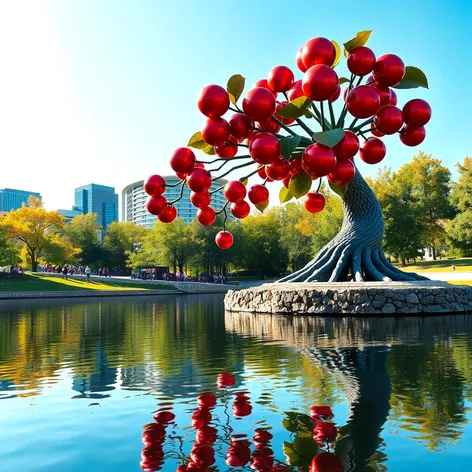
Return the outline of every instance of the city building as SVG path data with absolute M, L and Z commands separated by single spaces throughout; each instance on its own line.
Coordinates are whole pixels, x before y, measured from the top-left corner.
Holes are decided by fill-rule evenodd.
M 136 224 L 148 227 L 152 227 L 156 221 L 156 217 L 148 212 L 146 208 L 146 203 L 148 196 L 143 189 L 144 180 L 132 183 L 123 189 L 122 194 L 122 221 L 134 222 Z M 190 203 L 190 189 L 185 185 L 183 189 L 182 199 L 174 204 L 177 210 L 178 216 L 184 219 L 187 223 L 196 218 L 197 209 Z M 216 210 L 221 209 L 226 202 L 222 189 L 212 194 L 212 201 L 211 206 Z M 181 186 L 167 188 L 164 195 L 169 202 L 179 197 Z M 228 182 L 222 179 L 213 182 L 211 187 L 210 192 L 215 190 Z M 164 176 L 167 185 L 172 185 L 178 183 L 179 179 L 175 176 Z M 234 219 L 230 212 L 228 212 L 228 219 Z
M 68 222 L 69 222 L 75 217 L 84 213 L 74 206 L 72 209 L 73 210 L 60 209 L 58 210 L 59 214 L 63 216 L 68 224 Z
M 75 201 L 74 210 L 83 214 L 92 213 L 97 213 L 98 222 L 101 226 L 104 233 L 108 226 L 114 221 L 118 221 L 118 194 L 115 193 L 115 188 L 92 183 L 75 189 Z
M 16 209 L 21 208 L 23 203 L 27 204 L 29 197 L 32 196 L 42 199 L 40 193 L 14 189 L 6 188 L 4 189 L 0 189 L 0 212 L 8 212 Z

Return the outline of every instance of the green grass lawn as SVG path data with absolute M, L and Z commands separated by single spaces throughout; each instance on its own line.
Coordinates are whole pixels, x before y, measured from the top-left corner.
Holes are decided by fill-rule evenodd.
M 399 264 L 395 264 L 399 269 L 407 271 L 420 272 L 452 272 L 452 265 L 456 265 L 456 271 L 472 271 L 472 258 L 462 258 L 460 259 L 445 259 L 433 261 L 418 261 L 416 264 L 403 267 Z
M 66 280 L 61 278 L 28 273 L 22 279 L 12 280 L 4 280 L 0 279 L 0 292 L 13 291 L 72 291 L 95 290 L 121 290 L 125 291 L 130 290 L 176 290 L 175 287 L 157 283 L 150 284 L 140 283 L 119 283 L 103 280 L 98 281 L 92 280 L 88 284 L 85 279 L 81 280 L 71 279 Z
M 451 280 L 447 282 L 454 285 L 467 285 L 472 286 L 472 280 Z

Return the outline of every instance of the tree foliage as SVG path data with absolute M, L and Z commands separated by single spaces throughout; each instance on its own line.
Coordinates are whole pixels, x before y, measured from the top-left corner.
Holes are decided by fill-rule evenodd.
M 20 208 L 7 213 L 0 221 L 0 225 L 6 229 L 6 234 L 8 238 L 21 242 L 24 247 L 24 251 L 31 266 L 33 271 L 37 270 L 38 263 L 42 260 L 47 260 L 50 255 L 54 256 L 60 251 L 62 255 L 62 262 L 71 261 L 79 251 L 63 234 L 65 225 L 65 219 L 56 211 L 47 211 L 39 198 L 31 196 L 28 201 L 28 205 L 24 205 Z
M 87 213 L 89 214 L 79 215 L 73 218 L 65 227 L 65 232 L 75 246 L 81 249 L 81 252 L 79 258 L 80 263 L 84 265 L 89 265 L 93 267 L 101 266 L 102 252 L 98 239 L 98 235 L 101 228 L 97 219 L 97 214 L 93 213 Z

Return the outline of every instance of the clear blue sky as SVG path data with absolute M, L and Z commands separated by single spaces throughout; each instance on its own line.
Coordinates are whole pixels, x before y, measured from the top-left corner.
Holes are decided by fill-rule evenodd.
M 314 1 L 294 2 L 241 0 L 235 1 L 132 1 L 115 0 L 31 1 L 2 2 L 0 9 L 0 47 L 2 70 L 0 77 L 0 154 L 1 158 L 0 187 L 15 187 L 42 192 L 47 208 L 69 208 L 73 203 L 73 188 L 92 182 L 114 186 L 120 192 L 125 185 L 154 173 L 168 173 L 168 160 L 173 149 L 186 144 L 189 137 L 202 126 L 203 117 L 196 108 L 196 95 L 205 84 L 216 83 L 223 85 L 233 73 L 242 73 L 250 86 L 276 65 L 285 64 L 295 69 L 295 52 L 311 37 L 324 36 L 342 43 L 362 29 L 374 29 L 369 44 L 378 55 L 390 52 L 400 55 L 406 64 L 421 67 L 429 77 L 430 89 L 399 93 L 399 105 L 415 96 L 427 99 L 433 108 L 433 119 L 427 127 L 427 140 L 418 148 L 408 148 L 400 144 L 397 136 L 385 139 L 388 151 L 384 164 L 396 169 L 420 149 L 439 158 L 452 169 L 455 163 L 472 153 L 470 112 L 472 103 L 469 81 L 472 74 L 469 43 L 472 26 L 472 3 L 467 1 L 397 1 L 394 6 L 389 2 L 324 2 Z M 377 166 L 360 166 L 363 174 L 374 174 Z

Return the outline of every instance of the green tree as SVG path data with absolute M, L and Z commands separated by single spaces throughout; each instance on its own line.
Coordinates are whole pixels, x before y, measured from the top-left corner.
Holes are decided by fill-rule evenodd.
M 70 239 L 73 245 L 81 249 L 80 262 L 84 265 L 89 265 L 93 267 L 102 266 L 102 249 L 98 241 L 98 235 L 101 227 L 98 223 L 96 213 L 87 213 L 89 214 L 79 215 L 73 218 L 70 223 L 66 225 L 65 232 Z
M 0 224 L 6 231 L 7 238 L 23 243 L 25 251 L 33 271 L 37 271 L 38 263 L 41 257 L 46 258 L 48 249 L 53 246 L 56 248 L 61 245 L 61 240 L 59 237 L 64 232 L 65 220 L 57 211 L 47 211 L 44 207 L 40 199 L 35 197 L 30 197 L 28 201 L 28 205 L 24 205 L 20 208 L 12 211 L 8 213 L 0 220 Z M 63 247 L 63 255 L 65 260 L 69 260 L 75 254 L 67 253 L 68 249 L 74 249 L 72 245 L 67 244 L 67 247 Z
M 135 224 L 131 222 L 113 222 L 107 227 L 107 232 L 103 244 L 103 249 L 105 250 L 108 262 L 107 264 L 110 268 L 125 272 L 127 269 L 127 262 L 130 255 L 137 252 L 141 245 L 144 237 L 149 231 L 149 229 Z
M 289 268 L 293 271 L 297 270 L 302 267 L 310 260 L 313 255 L 312 250 L 312 236 L 302 233 L 299 223 L 300 223 L 304 215 L 308 213 L 304 209 L 303 204 L 298 202 L 293 204 L 293 202 L 277 208 L 277 210 L 280 226 L 280 243 L 288 257 Z
M 421 257 L 425 243 L 425 234 L 424 223 L 421 217 L 421 210 L 411 195 L 411 188 L 403 183 L 399 177 L 388 168 L 381 168 L 374 179 L 368 179 L 369 184 L 373 190 L 381 206 L 384 218 L 385 227 L 383 244 L 387 253 L 401 261 L 402 265 L 406 265 L 407 260 Z
M 427 246 L 431 248 L 433 259 L 436 260 L 437 252 L 446 246 L 446 240 L 445 221 L 453 216 L 454 212 L 449 200 L 450 188 L 450 171 L 442 165 L 442 161 L 420 151 L 410 162 L 402 166 L 395 175 L 396 182 L 414 203 L 418 211 L 418 216 L 421 220 L 424 231 L 424 240 Z
M 457 168 L 459 172 L 459 178 L 457 183 L 452 184 L 451 202 L 458 212 L 455 218 L 448 223 L 447 228 L 447 233 L 452 246 L 460 251 L 462 255 L 472 255 L 472 158 L 465 157 L 463 164 L 457 164 Z
M 142 240 L 142 247 L 137 251 L 130 253 L 128 261 L 128 266 L 135 269 L 142 266 L 167 265 L 173 268 L 174 272 L 178 269 L 183 272 L 190 259 L 197 251 L 198 247 L 192 236 L 189 226 L 180 218 L 178 218 L 171 223 L 165 224 L 157 221 L 153 227 L 145 235 Z
M 7 233 L 7 228 L 1 224 L 1 215 L 0 217 L 0 266 L 5 265 L 14 265 L 18 262 L 19 252 L 19 248 L 17 244 L 12 240 L 8 238 Z

